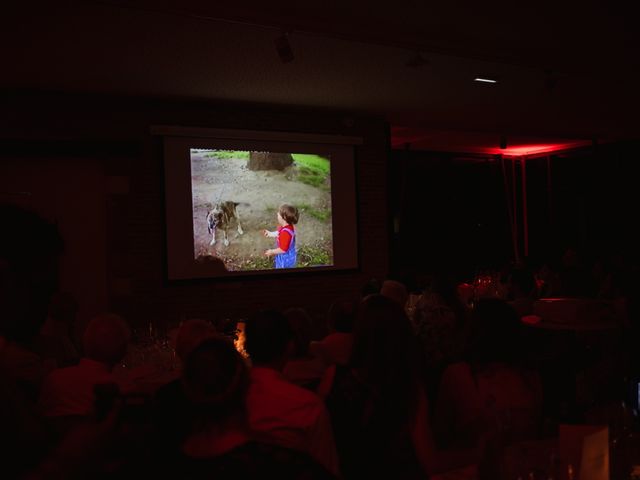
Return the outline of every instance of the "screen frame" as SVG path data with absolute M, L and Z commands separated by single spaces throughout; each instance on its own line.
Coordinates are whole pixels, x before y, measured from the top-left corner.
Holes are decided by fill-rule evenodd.
M 277 276 L 298 276 L 307 274 L 349 272 L 359 271 L 361 267 L 358 230 L 359 219 L 356 150 L 355 146 L 363 143 L 359 137 L 244 130 L 228 130 L 162 126 L 152 128 L 152 133 L 163 137 L 163 149 L 162 158 L 164 205 L 164 277 L 168 283 L 188 281 L 261 278 Z M 297 153 L 313 153 L 331 157 L 331 186 L 334 265 L 279 270 L 275 269 L 220 272 L 198 265 L 194 257 L 193 236 L 187 243 L 185 232 L 193 232 L 191 170 L 190 151 L 194 148 L 203 148 L 237 150 L 252 150 Z M 337 231 L 346 232 L 344 239 L 336 240 Z M 335 214 L 335 205 L 341 205 L 343 212 Z

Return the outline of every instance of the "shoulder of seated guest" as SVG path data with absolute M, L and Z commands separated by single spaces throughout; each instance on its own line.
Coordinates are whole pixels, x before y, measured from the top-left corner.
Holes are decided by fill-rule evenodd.
M 472 376 L 473 374 L 471 367 L 469 363 L 464 361 L 460 361 L 451 364 L 447 366 L 443 374 L 443 377 L 451 378 L 466 377 Z

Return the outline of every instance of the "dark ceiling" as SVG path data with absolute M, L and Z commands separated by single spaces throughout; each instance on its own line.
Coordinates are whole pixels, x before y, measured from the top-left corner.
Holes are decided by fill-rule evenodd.
M 0 19 L 0 50 L 5 68 L 0 76 L 0 88 L 100 92 L 255 103 L 286 107 L 296 106 L 382 116 L 395 128 L 395 144 L 408 144 L 401 132 L 409 132 L 412 145 L 427 148 L 434 132 L 451 131 L 490 138 L 500 135 L 525 136 L 562 141 L 637 137 L 638 85 L 640 79 L 639 32 L 636 12 L 620 4 L 585 1 L 576 6 L 544 1 L 522 6 L 516 2 L 420 2 L 401 0 L 393 2 L 324 2 L 311 5 L 291 1 L 270 3 L 202 1 L 107 0 L 99 1 L 24 2 L 7 8 Z M 286 64 L 279 58 L 273 41 L 287 31 L 294 59 Z M 472 80 L 480 75 L 499 79 L 497 85 L 480 84 Z M 418 54 L 425 62 L 411 62 Z

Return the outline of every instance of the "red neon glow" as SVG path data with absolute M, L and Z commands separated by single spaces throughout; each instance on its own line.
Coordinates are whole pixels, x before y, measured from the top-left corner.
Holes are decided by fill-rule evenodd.
M 502 155 L 506 157 L 524 157 L 545 155 L 590 146 L 592 141 L 579 139 L 538 137 L 514 135 L 505 137 L 494 133 L 451 131 L 422 128 L 400 127 L 394 126 L 391 130 L 391 140 L 392 148 L 421 151 L 437 151 L 493 155 Z M 499 148 L 503 138 L 507 147 L 503 149 Z
M 546 144 L 528 144 L 509 147 L 505 149 L 495 148 L 488 149 L 488 153 L 497 154 L 501 154 L 505 156 L 523 156 L 536 155 L 546 153 L 551 153 L 579 147 L 584 145 L 584 142 L 577 142 L 575 143 L 560 143 L 556 144 L 552 143 Z

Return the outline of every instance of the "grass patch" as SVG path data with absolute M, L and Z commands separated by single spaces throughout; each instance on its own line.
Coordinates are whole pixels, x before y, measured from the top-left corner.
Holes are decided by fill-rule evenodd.
M 331 251 L 328 247 L 306 245 L 297 249 L 297 268 L 319 266 L 328 266 L 333 264 L 333 257 Z M 233 256 L 227 257 L 221 256 L 229 271 L 245 271 L 272 270 L 274 267 L 274 258 L 262 256 L 247 258 L 240 258 Z
M 324 174 L 325 177 L 330 174 L 330 164 L 329 159 L 318 155 L 306 154 L 292 154 L 293 159 L 297 164 L 299 166 L 305 167 L 313 171 Z
M 266 257 L 256 257 L 245 260 L 238 265 L 238 270 L 266 270 L 274 268 L 274 262 L 273 257 Z
M 322 174 L 304 167 L 299 167 L 298 180 L 304 183 L 314 187 L 323 189 L 324 188 L 328 189 L 326 182 L 326 176 Z
M 330 174 L 330 164 L 328 159 L 317 155 L 305 154 L 292 154 L 298 170 L 298 180 L 301 182 L 326 191 L 330 190 L 327 180 Z
M 322 222 L 325 222 L 331 218 L 331 210 L 327 208 L 322 208 L 318 209 L 306 204 L 302 204 L 298 206 L 300 212 L 310 216 Z
M 298 249 L 297 256 L 297 267 L 306 267 L 328 265 L 333 265 L 332 253 L 328 248 L 316 246 L 307 245 Z
M 215 150 L 208 152 L 203 156 L 207 158 L 226 159 L 249 159 L 250 152 L 248 151 L 221 150 Z

